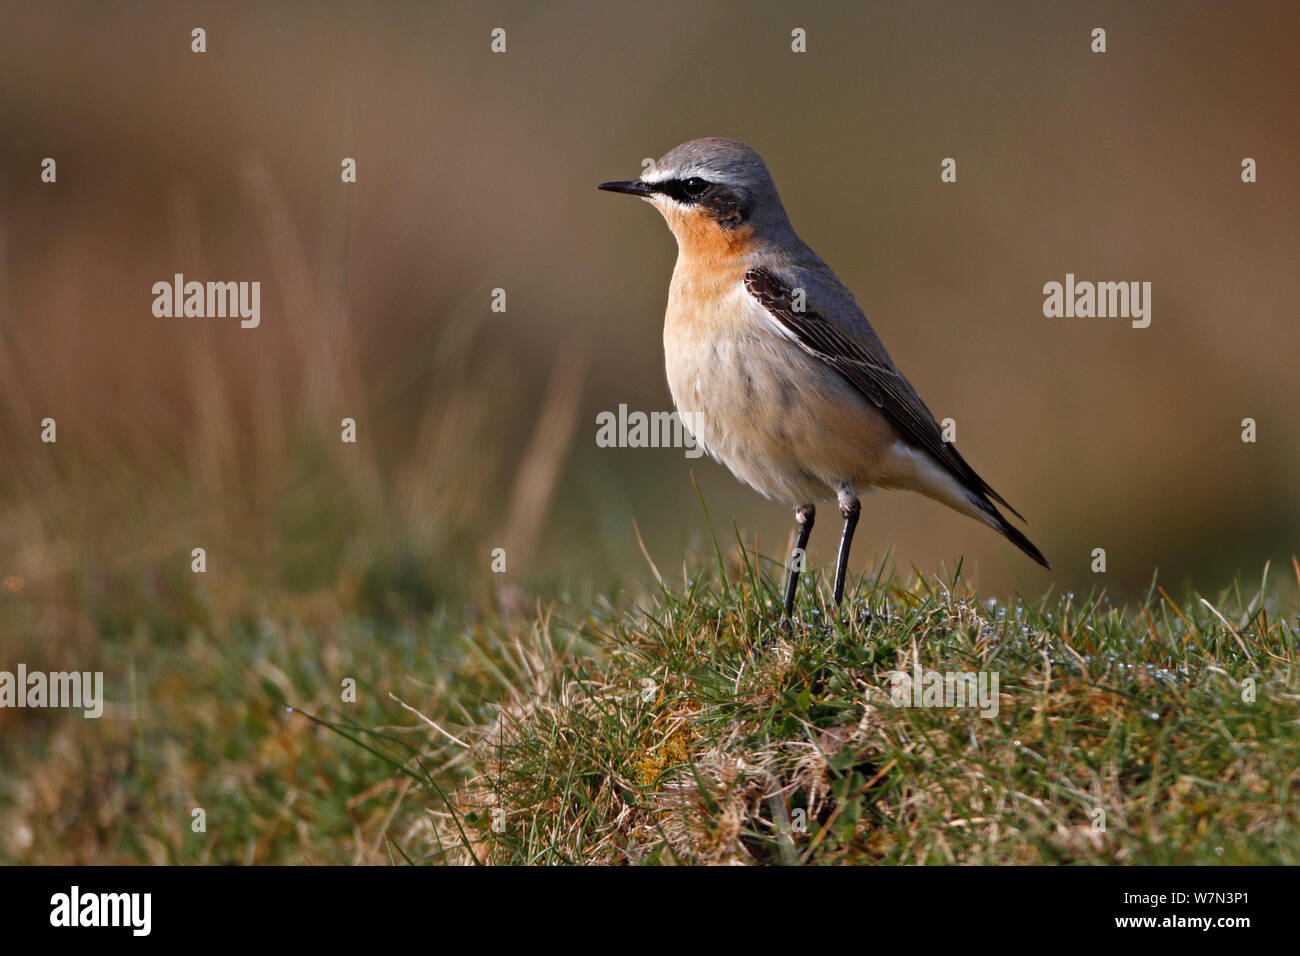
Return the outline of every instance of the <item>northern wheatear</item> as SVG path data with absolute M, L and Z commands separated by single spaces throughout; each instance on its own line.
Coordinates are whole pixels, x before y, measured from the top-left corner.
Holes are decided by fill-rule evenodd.
M 861 508 L 854 488 L 906 489 L 919 492 L 996 529 L 1042 566 L 1051 568 L 1042 553 L 997 510 L 995 500 L 1024 519 L 978 475 L 944 436 L 930 411 L 893 362 L 851 293 L 824 261 L 795 234 L 764 161 L 746 145 L 723 137 L 692 140 L 668 152 L 639 180 L 602 183 L 598 188 L 642 197 L 659 209 L 677 240 L 679 253 L 670 284 L 664 331 L 667 377 L 675 404 L 703 447 L 761 494 L 794 503 L 798 534 L 783 601 L 786 618 L 792 615 L 800 562 L 814 523 L 815 501 L 835 495 L 844 521 L 835 575 L 834 600 L 842 601 L 849 550 Z

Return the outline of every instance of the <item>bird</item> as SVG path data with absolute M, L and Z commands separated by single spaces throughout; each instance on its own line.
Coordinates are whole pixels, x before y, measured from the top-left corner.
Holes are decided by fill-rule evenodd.
M 597 189 L 639 197 L 657 208 L 677 241 L 678 255 L 670 281 L 663 333 L 667 379 L 675 406 L 700 446 L 763 496 L 793 504 L 796 522 L 795 545 L 787 570 L 782 620 L 792 620 L 798 584 L 819 501 L 835 499 L 843 522 L 832 594 L 837 608 L 842 605 L 849 552 L 862 509 L 857 492 L 896 489 L 915 491 L 994 528 L 1038 564 L 1051 569 L 1042 552 L 999 511 L 998 504 L 1025 521 L 963 458 L 889 355 L 852 293 L 834 272 L 794 231 L 766 163 L 752 148 L 732 138 L 710 137 L 686 141 L 650 164 L 638 179 L 600 183 Z

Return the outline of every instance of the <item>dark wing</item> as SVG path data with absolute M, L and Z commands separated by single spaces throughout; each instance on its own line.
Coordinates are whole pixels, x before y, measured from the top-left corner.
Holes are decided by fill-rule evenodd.
M 846 335 L 814 310 L 796 311 L 793 307 L 793 291 L 789 283 L 767 269 L 756 268 L 748 270 L 744 280 L 747 289 L 780 324 L 791 333 L 806 352 L 830 366 L 879 410 L 907 442 L 925 451 L 970 491 L 996 500 L 1023 521 L 1023 517 L 987 484 L 957 451 L 952 443 L 944 441 L 940 427 L 915 390 L 886 357 L 873 356 L 868 348 Z

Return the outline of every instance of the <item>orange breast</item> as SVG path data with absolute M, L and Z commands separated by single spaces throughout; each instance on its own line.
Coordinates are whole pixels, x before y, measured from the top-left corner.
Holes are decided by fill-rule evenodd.
M 724 228 L 708 215 L 700 211 L 669 208 L 663 211 L 668 224 L 678 242 L 681 258 L 694 269 L 720 269 L 727 270 L 729 266 L 740 267 L 739 261 L 753 249 L 753 229 L 747 226 Z

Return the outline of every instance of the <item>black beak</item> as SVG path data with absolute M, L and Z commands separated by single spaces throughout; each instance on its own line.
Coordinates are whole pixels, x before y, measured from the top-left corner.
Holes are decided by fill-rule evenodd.
M 615 181 L 598 184 L 597 189 L 628 194 L 644 198 L 652 195 L 653 191 L 649 185 L 639 180 L 632 181 Z

